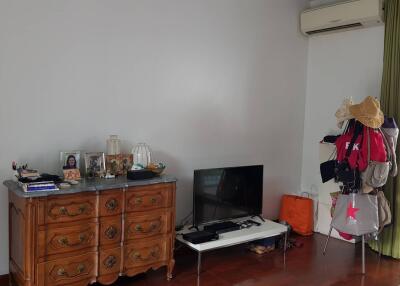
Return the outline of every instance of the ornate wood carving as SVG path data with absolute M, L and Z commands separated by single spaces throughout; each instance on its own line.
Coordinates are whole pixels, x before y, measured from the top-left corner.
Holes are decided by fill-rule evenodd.
M 65 217 L 72 218 L 83 215 L 88 215 L 92 212 L 94 208 L 91 202 L 87 201 L 88 202 L 71 202 L 67 204 L 61 204 L 55 203 L 53 204 L 49 207 L 48 216 L 55 220 L 61 217 Z
M 115 238 L 118 233 L 118 230 L 116 226 L 111 225 L 111 226 L 108 227 L 105 231 L 105 236 L 109 239 L 111 240 Z
M 162 207 L 164 203 L 164 198 L 163 193 L 161 190 L 160 192 L 151 194 L 147 194 L 139 195 L 133 194 L 128 200 L 128 206 L 133 210 L 147 209 L 156 208 Z
M 99 203 L 99 208 L 100 216 L 114 216 L 122 213 L 123 207 L 123 191 L 121 190 L 113 190 L 109 191 L 106 191 L 102 192 L 100 198 L 99 196 L 100 205 Z
M 117 199 L 113 198 L 108 200 L 107 201 L 105 205 L 105 206 L 107 210 L 107 211 L 111 212 L 115 211 L 116 208 L 118 208 L 119 204 Z
M 95 237 L 95 232 L 90 228 L 88 228 L 83 231 L 77 231 L 70 233 L 67 234 L 63 233 L 55 233 L 54 236 L 50 239 L 50 243 L 53 249 L 82 247 L 90 245 L 92 241 Z
M 102 276 L 108 275 L 114 273 L 119 274 L 121 267 L 121 249 L 119 246 L 118 248 L 108 249 L 100 248 L 99 258 L 100 256 L 99 264 L 99 275 Z
M 160 216 L 158 219 L 154 220 L 150 220 L 144 221 L 140 223 L 134 223 L 136 222 L 131 223 L 128 227 L 128 231 L 129 233 L 138 234 L 149 234 L 160 233 L 160 232 L 163 222 Z
M 10 242 L 10 274 L 16 286 L 70 285 L 83 286 L 97 282 L 108 284 L 115 282 L 122 273 L 130 276 L 163 266 L 167 267 L 167 278 L 171 278 L 174 265 L 173 257 L 175 208 L 175 185 L 170 183 L 136 187 L 125 190 L 120 189 L 101 191 L 97 193 L 81 193 L 65 195 L 54 195 L 47 197 L 28 199 L 18 197 L 11 192 L 9 196 Z
M 73 260 L 75 261 L 70 261 L 67 259 L 62 260 L 55 263 L 49 263 L 49 268 L 46 274 L 47 279 L 50 283 L 54 283 L 56 284 L 61 283 L 65 284 L 79 280 L 83 278 L 88 277 L 94 275 L 95 271 L 94 272 L 96 266 L 94 263 L 95 260 L 91 257 L 87 257 L 81 260 L 77 259 Z
M 172 184 L 159 184 L 157 185 L 142 187 L 129 188 L 126 194 L 127 201 L 126 206 L 127 211 L 147 211 L 160 208 L 165 208 L 172 207 L 172 195 L 173 191 L 171 188 Z
M 121 240 L 122 231 L 121 228 L 121 222 L 122 218 L 119 214 L 118 216 L 116 216 L 100 218 L 100 242 L 99 240 L 100 245 L 106 245 L 104 244 L 111 245 L 109 244 L 119 243 Z

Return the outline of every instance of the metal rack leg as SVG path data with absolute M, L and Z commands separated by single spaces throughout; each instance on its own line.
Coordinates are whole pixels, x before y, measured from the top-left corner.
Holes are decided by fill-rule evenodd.
M 377 241 L 378 247 L 379 259 L 381 258 L 383 249 L 383 241 L 380 236 L 382 234 L 379 234 L 377 238 L 378 238 Z
M 201 253 L 199 250 L 198 254 L 197 269 L 197 276 L 200 276 L 201 268 Z
M 365 237 L 366 236 L 362 235 L 362 274 L 365 274 Z
M 284 253 L 286 253 L 287 247 L 287 237 L 288 233 L 287 230 L 284 234 Z
M 286 264 L 286 256 L 287 244 L 287 240 L 288 232 L 287 230 L 284 234 L 284 244 L 283 248 L 284 252 L 283 250 L 284 254 L 284 267 Z
M 327 254 L 326 253 L 328 243 L 331 236 L 332 228 L 332 226 L 331 226 L 329 231 L 328 236 L 325 243 L 323 251 L 323 255 Z

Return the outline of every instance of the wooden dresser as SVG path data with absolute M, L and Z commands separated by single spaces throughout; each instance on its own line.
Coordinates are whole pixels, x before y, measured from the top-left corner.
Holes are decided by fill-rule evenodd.
M 108 285 L 116 281 L 118 277 L 124 275 L 131 276 L 164 266 L 167 271 L 167 279 L 171 279 L 174 265 L 173 257 L 175 233 L 175 179 L 164 176 L 156 179 L 143 181 L 128 181 L 124 179 L 88 181 L 84 181 L 74 189 L 49 193 L 24 193 L 15 182 L 7 180 L 4 184 L 9 188 L 9 205 L 10 277 L 13 285 L 23 286 L 41 286 L 60 285 L 83 286 L 96 282 Z

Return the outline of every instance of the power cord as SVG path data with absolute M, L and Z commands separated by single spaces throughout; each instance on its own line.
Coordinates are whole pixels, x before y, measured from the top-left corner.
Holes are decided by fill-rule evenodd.
M 183 218 L 175 228 L 176 231 L 181 231 L 187 223 L 191 221 L 193 216 L 193 211 L 190 212 L 190 213 Z

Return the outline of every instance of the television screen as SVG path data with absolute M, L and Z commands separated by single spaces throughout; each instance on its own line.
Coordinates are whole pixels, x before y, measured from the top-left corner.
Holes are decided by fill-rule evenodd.
M 204 223 L 253 215 L 260 215 L 262 212 L 263 186 L 263 165 L 257 165 L 255 166 L 248 166 L 210 169 L 194 170 L 194 205 L 193 224 L 197 226 Z

